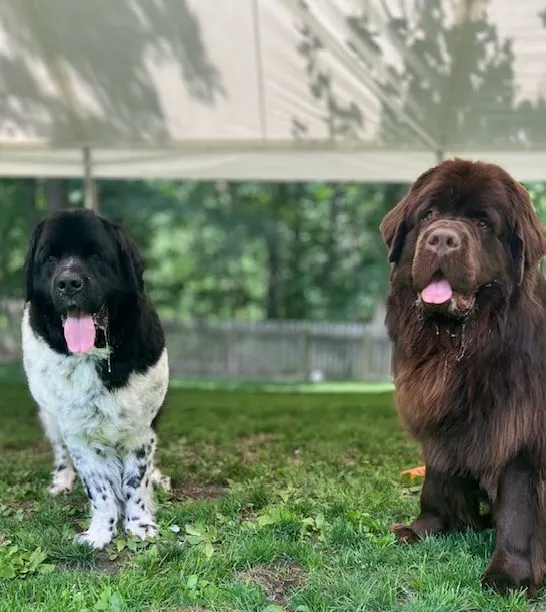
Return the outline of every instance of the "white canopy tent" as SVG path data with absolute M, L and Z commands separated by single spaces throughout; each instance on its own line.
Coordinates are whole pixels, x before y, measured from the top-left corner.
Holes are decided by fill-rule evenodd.
M 84 152 L 91 155 L 94 177 L 289 180 L 411 181 L 440 157 L 456 155 L 501 163 L 520 180 L 546 179 L 546 0 L 180 0 L 4 0 L 0 5 L 0 176 L 82 176 Z

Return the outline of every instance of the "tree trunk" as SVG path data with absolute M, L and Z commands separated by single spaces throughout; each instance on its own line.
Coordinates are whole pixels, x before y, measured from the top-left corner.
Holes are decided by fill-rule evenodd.
M 279 215 L 280 209 L 286 196 L 286 185 L 280 184 L 274 187 L 274 191 L 271 215 L 268 230 L 266 236 L 267 262 L 267 288 L 266 319 L 277 319 L 281 317 L 280 307 L 281 305 L 281 267 L 280 244 L 281 239 L 280 234 L 280 222 Z
M 307 303 L 305 295 L 305 276 L 303 268 L 304 246 L 302 239 L 303 221 L 302 207 L 301 204 L 304 193 L 304 188 L 302 184 L 291 185 L 289 196 L 290 196 L 291 218 L 293 219 L 292 228 L 292 239 L 290 265 L 290 290 L 285 292 L 283 312 L 286 318 L 299 320 L 304 318 L 308 315 Z
M 40 216 L 36 206 L 37 192 L 37 179 L 24 179 L 24 185 L 25 195 L 24 200 L 26 205 L 27 215 L 27 234 L 29 239 L 38 223 Z
M 338 297 L 332 283 L 332 278 L 336 273 L 338 265 L 338 248 L 337 244 L 338 238 L 338 219 L 340 206 L 344 191 L 344 186 L 339 184 L 334 186 L 330 204 L 329 232 L 325 250 L 327 256 L 323 272 L 323 287 L 327 292 L 327 296 L 326 300 L 328 305 L 327 310 L 329 319 L 336 316 L 337 303 Z
M 67 179 L 57 178 L 53 178 L 49 179 L 46 179 L 44 183 L 44 194 L 47 205 L 47 209 L 49 213 L 65 208 L 69 208 L 70 205 L 68 197 L 68 183 Z
M 279 243 L 278 229 L 277 222 L 273 219 L 267 239 L 267 296 L 266 315 L 267 319 L 278 319 L 280 314 L 279 311 L 279 292 L 280 270 Z
M 89 147 L 85 147 L 83 151 L 84 161 L 84 207 L 98 213 L 99 209 L 96 183 L 92 173 L 92 164 L 91 151 Z

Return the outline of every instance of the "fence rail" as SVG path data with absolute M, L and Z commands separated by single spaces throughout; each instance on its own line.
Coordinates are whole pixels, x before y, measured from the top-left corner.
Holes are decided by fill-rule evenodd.
M 383 381 L 391 378 L 390 364 L 391 346 L 382 324 L 321 323 L 293 321 L 242 322 L 236 321 L 203 324 L 166 320 L 164 324 L 167 340 L 172 376 L 181 378 L 220 377 L 284 381 L 319 380 L 352 381 Z M 20 323 L 22 303 L 11 301 L 0 302 L 0 362 L 18 362 L 21 352 Z

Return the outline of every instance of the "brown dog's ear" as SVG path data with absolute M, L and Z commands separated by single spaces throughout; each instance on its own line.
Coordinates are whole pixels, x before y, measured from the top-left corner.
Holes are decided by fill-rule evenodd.
M 438 167 L 436 166 L 422 173 L 412 185 L 407 195 L 387 213 L 381 222 L 379 228 L 382 238 L 389 251 L 388 259 L 390 263 L 395 263 L 400 258 L 408 228 L 408 224 L 407 219 L 409 215 L 417 193 L 434 173 Z
M 524 243 L 517 223 L 513 229 L 508 241 L 513 264 L 512 278 L 516 285 L 521 285 L 523 280 L 525 265 Z
M 514 205 L 516 218 L 513 230 L 509 240 L 510 247 L 514 264 L 514 278 L 518 285 L 522 283 L 525 270 L 534 269 L 546 254 L 546 230 L 532 206 L 528 191 L 518 183 L 514 182 L 509 189 L 510 196 Z
M 389 211 L 380 224 L 380 233 L 385 244 L 389 250 L 388 261 L 391 263 L 398 261 L 401 255 L 407 230 L 407 224 L 405 217 L 407 207 L 405 203 L 406 197 L 393 208 Z

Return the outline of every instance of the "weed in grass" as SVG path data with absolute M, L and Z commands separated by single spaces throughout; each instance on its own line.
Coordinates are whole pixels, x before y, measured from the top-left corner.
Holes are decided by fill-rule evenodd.
M 11 545 L 10 540 L 4 540 L 2 546 L 0 546 L 0 578 L 9 579 L 25 577 L 32 574 L 38 573 L 42 574 L 52 572 L 55 568 L 54 564 L 44 562 L 48 559 L 48 554 L 38 547 L 31 552 L 22 550 L 16 545 Z

